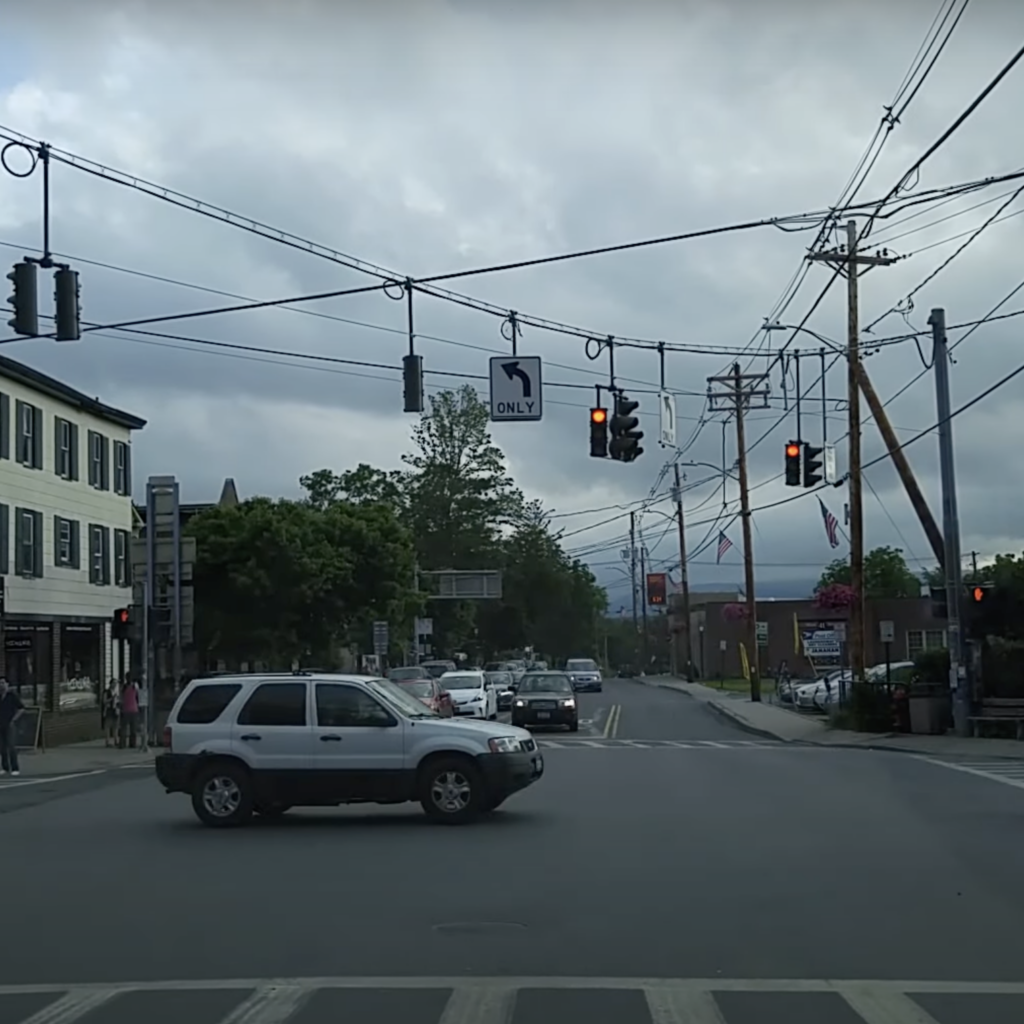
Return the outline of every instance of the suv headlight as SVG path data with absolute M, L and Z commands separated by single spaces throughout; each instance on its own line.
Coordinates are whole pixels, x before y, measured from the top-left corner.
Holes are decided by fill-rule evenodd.
M 489 739 L 489 747 L 492 753 L 507 753 L 518 752 L 520 748 L 519 744 L 519 740 L 515 737 L 508 736 Z
M 576 701 L 572 698 L 560 700 L 560 706 L 568 708 L 572 708 L 576 706 Z
M 526 700 L 517 699 L 515 702 L 515 707 L 522 708 L 526 706 Z

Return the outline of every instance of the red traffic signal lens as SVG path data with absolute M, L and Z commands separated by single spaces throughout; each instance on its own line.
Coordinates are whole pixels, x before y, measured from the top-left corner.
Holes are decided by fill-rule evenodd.
M 130 614 L 128 609 L 119 609 L 117 613 L 117 617 L 119 622 L 123 623 L 127 623 L 129 620 Z
M 792 458 L 798 457 L 800 454 L 800 446 L 793 444 L 786 445 L 785 453 L 787 457 Z
M 591 422 L 595 424 L 604 424 L 607 420 L 607 410 L 603 408 L 592 408 L 590 414 Z
M 973 600 L 976 602 L 980 602 L 984 599 L 985 593 L 984 588 L 980 587 L 975 587 L 972 592 Z

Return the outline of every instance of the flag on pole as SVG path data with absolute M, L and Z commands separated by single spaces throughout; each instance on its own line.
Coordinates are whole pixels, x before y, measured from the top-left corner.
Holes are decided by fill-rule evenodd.
M 720 563 L 722 557 L 733 545 L 724 532 L 725 531 L 720 531 L 718 541 L 716 563 Z
M 834 515 L 828 510 L 821 499 L 819 497 L 819 503 L 824 525 L 829 543 L 832 548 L 837 548 L 840 543 L 838 535 L 838 521 Z

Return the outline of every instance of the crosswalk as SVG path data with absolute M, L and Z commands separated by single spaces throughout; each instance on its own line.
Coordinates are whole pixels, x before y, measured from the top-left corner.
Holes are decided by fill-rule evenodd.
M 948 769 L 983 778 L 1024 790 L 1024 760 L 1000 759 L 979 759 L 975 760 L 943 759 L 919 755 L 913 755 L 919 760 Z
M 544 737 L 537 737 L 538 746 L 543 748 L 612 749 L 657 749 L 664 748 L 693 750 L 736 749 L 778 749 L 783 748 L 816 749 L 808 746 L 802 747 L 782 741 L 762 740 L 735 740 L 721 741 L 699 740 L 643 739 L 611 738 L 596 736 L 592 737 L 551 739 Z
M 1024 983 L 987 983 L 801 980 L 549 978 L 340 978 L 236 980 L 69 986 L 0 986 L 0 1023 L 7 1024 L 178 1024 L 187 1017 L 194 1024 L 481 1024 L 561 1024 L 574 1018 L 594 1024 L 786 1024 L 810 1020 L 817 1024 L 956 1024 L 964 1020 L 991 1021 L 990 1010 L 1001 1020 L 1024 1020 Z

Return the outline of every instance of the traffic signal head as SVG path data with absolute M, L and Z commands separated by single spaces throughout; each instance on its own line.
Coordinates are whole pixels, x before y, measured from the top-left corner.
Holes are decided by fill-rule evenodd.
M 631 462 L 643 454 L 643 449 L 638 445 L 645 435 L 638 429 L 639 423 L 638 417 L 634 415 L 639 406 L 639 402 L 631 400 L 623 394 L 616 395 L 615 414 L 611 423 L 611 440 L 609 449 L 612 458 L 618 461 Z
M 822 447 L 813 447 L 804 443 L 803 450 L 803 487 L 812 487 L 822 482 L 823 478 L 822 470 Z
M 13 293 L 7 300 L 14 310 L 14 316 L 7 322 L 15 334 L 34 337 L 39 336 L 38 309 L 38 285 L 37 281 L 38 265 L 30 262 L 22 262 L 14 265 L 13 270 L 5 276 L 13 283 Z
M 992 587 L 981 585 L 977 585 L 970 588 L 970 597 L 973 604 L 981 604 L 985 602 Z
M 132 622 L 130 608 L 119 608 L 114 611 L 112 619 L 112 635 L 113 639 L 126 639 L 129 634 Z
M 802 467 L 801 462 L 802 442 L 790 441 L 785 448 L 785 480 L 786 486 L 800 486 L 802 479 Z
M 606 458 L 608 454 L 608 422 L 607 409 L 596 407 L 590 410 L 590 456 L 597 458 Z
M 80 340 L 80 335 L 79 276 L 77 271 L 62 266 L 55 272 L 55 339 L 59 342 Z

